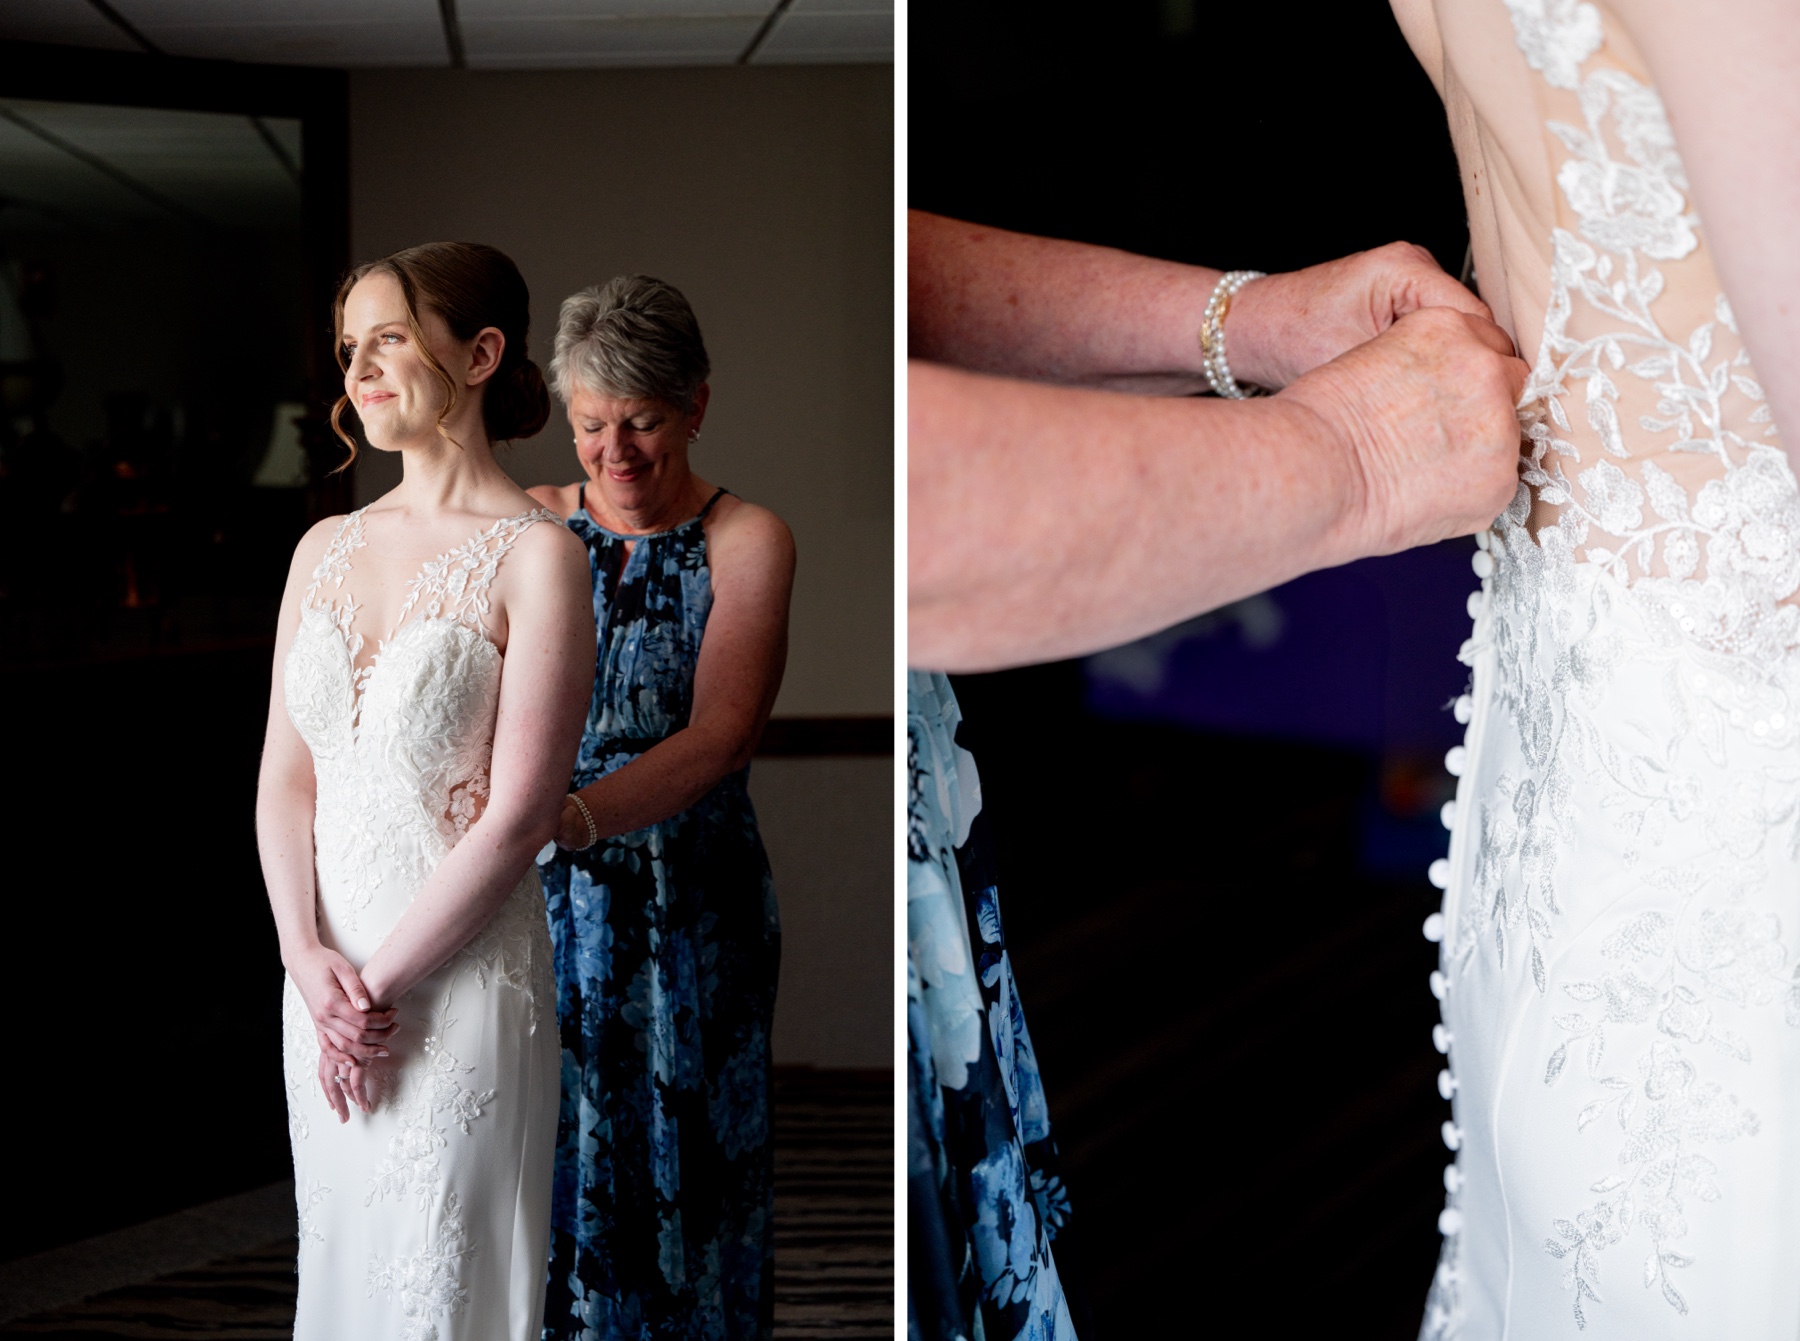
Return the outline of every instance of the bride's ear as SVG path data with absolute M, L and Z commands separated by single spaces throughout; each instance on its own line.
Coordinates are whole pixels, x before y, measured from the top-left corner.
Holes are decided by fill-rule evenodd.
M 500 330 L 492 326 L 481 329 L 475 336 L 470 349 L 470 365 L 465 379 L 466 385 L 473 386 L 481 384 L 491 377 L 498 368 L 504 353 L 506 338 Z

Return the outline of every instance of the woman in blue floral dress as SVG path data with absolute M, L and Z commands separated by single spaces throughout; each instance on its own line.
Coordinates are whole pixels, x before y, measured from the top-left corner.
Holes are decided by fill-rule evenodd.
M 908 688 L 908 1075 L 909 1341 L 1075 1341 L 1075 1331 L 1051 1245 L 1070 1213 L 1038 1069 L 1008 956 L 991 865 L 982 851 L 979 784 L 972 756 L 954 741 L 961 714 L 946 676 L 912 670 Z
M 769 869 L 746 788 L 747 765 L 782 678 L 794 546 L 780 519 L 695 477 L 686 459 L 706 412 L 709 364 L 691 308 L 673 287 L 646 277 L 621 277 L 564 302 L 551 371 L 573 426 L 584 482 L 531 490 L 588 545 L 598 641 L 598 675 L 556 850 L 541 868 L 555 953 L 563 1076 L 552 1212 L 552 1247 L 544 1337 L 592 1341 L 735 1341 L 772 1335 L 772 1160 L 768 1068 L 780 936 Z

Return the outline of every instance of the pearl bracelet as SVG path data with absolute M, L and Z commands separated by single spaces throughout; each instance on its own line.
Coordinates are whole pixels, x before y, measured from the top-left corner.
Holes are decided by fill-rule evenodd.
M 597 841 L 599 836 L 596 823 L 587 805 L 578 793 L 572 792 L 568 794 L 568 799 L 573 802 L 586 824 L 588 836 L 584 847 L 592 847 Z
M 1205 376 L 1213 392 L 1222 398 L 1243 399 L 1269 394 L 1263 388 L 1242 386 L 1234 380 L 1227 360 L 1223 327 L 1232 297 L 1250 281 L 1264 277 L 1264 272 L 1241 270 L 1226 273 L 1214 288 L 1205 311 L 1199 334 Z

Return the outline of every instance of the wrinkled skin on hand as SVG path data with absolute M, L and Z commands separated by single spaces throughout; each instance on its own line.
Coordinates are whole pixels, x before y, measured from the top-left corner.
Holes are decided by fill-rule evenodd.
M 1227 350 L 1237 380 L 1276 389 L 1387 331 L 1401 317 L 1428 308 L 1447 308 L 1492 322 L 1492 313 L 1479 297 L 1441 269 L 1428 250 L 1407 242 L 1397 242 L 1299 270 L 1271 275 L 1248 284 L 1233 298 L 1226 324 Z
M 1351 511 L 1347 544 L 1355 554 L 1384 554 L 1485 529 L 1514 497 L 1521 437 L 1515 409 L 1528 371 L 1505 332 L 1481 315 L 1433 306 L 1399 316 L 1383 334 L 1300 376 L 1278 398 L 1316 414 L 1357 467 L 1360 495 Z

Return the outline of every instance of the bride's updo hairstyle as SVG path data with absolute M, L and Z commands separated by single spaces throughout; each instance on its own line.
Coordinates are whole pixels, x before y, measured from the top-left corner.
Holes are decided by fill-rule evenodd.
M 447 397 L 436 424 L 438 433 L 453 442 L 443 425 L 458 403 L 458 387 L 428 348 L 418 320 L 421 304 L 441 316 L 455 340 L 468 343 L 485 327 L 497 328 L 505 339 L 499 366 L 483 385 L 483 422 L 490 440 L 501 441 L 532 436 L 545 427 L 551 403 L 541 371 L 526 354 L 529 325 L 529 293 L 521 274 L 510 258 L 494 247 L 476 243 L 435 242 L 409 248 L 353 269 L 341 282 L 334 301 L 334 328 L 340 369 L 348 370 L 343 340 L 344 307 L 351 291 L 362 278 L 377 272 L 393 275 L 404 295 L 409 329 L 418 353 L 443 386 Z M 333 430 L 350 447 L 350 464 L 356 456 L 357 446 L 341 425 L 341 414 L 351 404 L 347 395 L 340 395 L 330 415 Z

